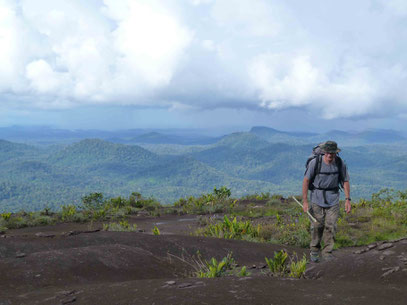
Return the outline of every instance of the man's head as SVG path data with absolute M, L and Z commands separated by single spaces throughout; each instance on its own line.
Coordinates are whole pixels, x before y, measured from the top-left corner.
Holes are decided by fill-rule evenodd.
M 321 149 L 324 153 L 325 160 L 329 163 L 333 161 L 334 160 L 337 153 L 341 151 L 338 147 L 336 142 L 332 141 L 326 141 L 321 147 Z
M 341 151 L 338 147 L 336 142 L 332 141 L 327 141 L 321 146 L 321 150 L 325 153 L 330 153 L 335 154 Z

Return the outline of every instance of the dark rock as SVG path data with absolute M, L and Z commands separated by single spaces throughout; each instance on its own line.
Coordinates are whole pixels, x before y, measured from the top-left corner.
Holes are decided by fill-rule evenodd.
M 366 247 L 370 250 L 371 250 L 377 247 L 377 246 L 376 242 L 375 244 L 371 244 Z
M 100 229 L 94 229 L 92 230 L 87 230 L 80 232 L 83 233 L 95 233 L 101 231 Z
M 377 250 L 381 251 L 392 247 L 395 245 L 392 243 L 385 243 L 381 244 L 381 245 L 377 247 Z
M 95 233 L 101 231 L 100 229 L 95 229 L 93 230 L 74 231 L 71 231 L 63 233 L 62 234 L 62 235 L 67 236 L 73 236 L 78 235 L 84 233 Z
M 381 278 L 387 277 L 389 275 L 400 270 L 400 267 L 398 266 L 391 268 L 387 271 L 381 275 Z
M 65 291 L 61 291 L 60 293 L 61 295 L 68 296 L 72 295 L 76 293 L 76 290 L 69 290 Z
M 366 249 L 362 249 L 352 252 L 355 254 L 361 254 L 366 252 L 369 251 L 365 248 Z
M 36 237 L 40 237 L 51 238 L 55 237 L 55 234 L 47 233 L 39 232 L 35 234 Z
M 394 254 L 397 252 L 390 250 L 384 250 L 382 254 L 386 256 L 389 256 Z
M 178 284 L 178 288 L 182 289 L 183 288 L 191 287 L 193 284 L 191 283 L 183 283 L 179 285 Z
M 76 301 L 76 297 L 75 296 L 71 296 L 73 297 L 66 298 L 62 300 L 61 299 L 61 304 L 68 304 L 72 303 Z

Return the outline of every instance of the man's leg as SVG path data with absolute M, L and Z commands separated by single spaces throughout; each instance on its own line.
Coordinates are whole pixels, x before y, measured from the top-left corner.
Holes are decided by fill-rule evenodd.
M 336 205 L 325 209 L 326 216 L 325 217 L 325 227 L 323 236 L 324 246 L 322 253 L 323 256 L 328 257 L 332 255 L 333 248 L 334 246 L 334 242 L 337 225 L 337 221 L 339 216 L 339 204 Z
M 311 241 L 310 245 L 311 255 L 311 260 L 317 261 L 318 260 L 314 258 L 318 258 L 320 249 L 321 247 L 321 241 L 324 229 L 323 225 L 325 221 L 325 213 L 324 209 L 317 205 L 318 204 L 311 203 L 311 213 L 315 218 L 317 221 L 316 223 L 312 221 L 311 222 Z

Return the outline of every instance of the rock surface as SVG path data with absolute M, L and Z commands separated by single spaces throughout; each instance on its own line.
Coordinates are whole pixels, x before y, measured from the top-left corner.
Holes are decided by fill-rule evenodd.
M 159 228 L 165 234 L 158 236 L 151 235 L 151 228 L 157 223 L 157 219 L 136 217 L 138 227 L 148 233 L 130 232 L 105 232 L 74 224 L 66 224 L 44 228 L 29 228 L 8 232 L 5 238 L 0 238 L 0 304 L 96 304 L 100 305 L 121 304 L 237 304 L 299 304 L 303 305 L 326 304 L 332 305 L 355 304 L 383 305 L 404 304 L 407 297 L 407 241 L 403 240 L 371 245 L 357 249 L 352 248 L 336 251 L 334 260 L 308 265 L 305 279 L 297 279 L 273 277 L 266 272 L 264 257 L 272 257 L 274 252 L 284 248 L 292 255 L 296 253 L 298 257 L 309 252 L 305 249 L 262 243 L 189 236 L 192 227 L 200 226 L 197 220 L 179 222 L 177 217 L 161 217 Z M 205 260 L 214 257 L 219 260 L 231 252 L 238 266 L 256 267 L 249 270 L 251 276 L 245 277 L 232 276 L 212 279 L 194 278 L 190 259 L 198 250 Z

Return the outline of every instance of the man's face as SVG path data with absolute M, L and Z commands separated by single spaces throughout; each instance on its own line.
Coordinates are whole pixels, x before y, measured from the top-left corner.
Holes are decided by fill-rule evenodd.
M 330 163 L 331 162 L 335 159 L 336 153 L 325 153 L 325 155 L 326 161 Z

